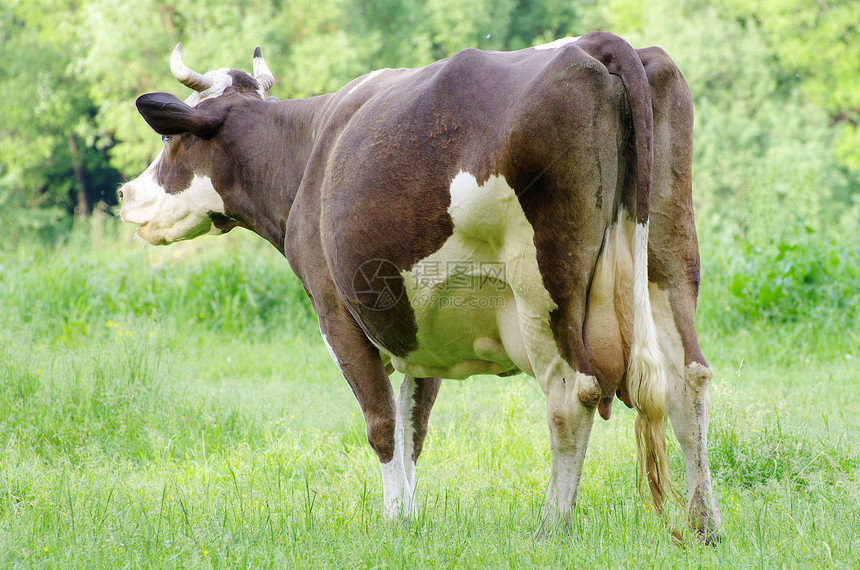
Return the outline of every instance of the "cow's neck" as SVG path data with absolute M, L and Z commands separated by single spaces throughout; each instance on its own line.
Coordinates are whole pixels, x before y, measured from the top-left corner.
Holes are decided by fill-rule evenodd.
M 254 117 L 237 141 L 232 142 L 238 150 L 236 157 L 242 195 L 236 197 L 234 206 L 240 225 L 260 235 L 283 253 L 286 222 L 300 185 L 313 147 L 313 138 L 319 129 L 320 108 L 324 106 L 326 96 L 302 100 L 289 100 L 266 104 L 264 117 Z

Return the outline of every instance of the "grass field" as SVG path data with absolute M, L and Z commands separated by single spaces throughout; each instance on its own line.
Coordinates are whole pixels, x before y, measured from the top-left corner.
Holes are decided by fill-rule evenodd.
M 856 317 L 827 321 L 740 319 L 715 269 L 705 269 L 699 326 L 703 348 L 717 374 L 712 386 L 711 466 L 728 537 L 715 547 L 674 545 L 665 526 L 637 494 L 632 412 L 619 405 L 609 423 L 596 419 L 571 538 L 533 539 L 550 471 L 543 396 L 534 379 L 481 377 L 443 384 L 418 470 L 419 519 L 407 526 L 382 521 L 382 491 L 377 459 L 367 444 L 357 403 L 329 358 L 300 285 L 274 249 L 246 233 L 152 249 L 134 241 L 128 229 L 94 223 L 55 247 L 21 244 L 0 254 L 0 566 L 5 567 L 491 567 L 720 567 L 860 567 L 860 367 Z M 684 481 L 680 450 L 669 438 L 675 480 Z

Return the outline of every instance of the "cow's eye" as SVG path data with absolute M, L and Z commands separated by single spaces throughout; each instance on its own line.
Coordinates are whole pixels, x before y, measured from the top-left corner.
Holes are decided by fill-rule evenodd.
M 166 144 L 170 141 L 172 137 L 167 135 L 161 137 L 164 144 Z

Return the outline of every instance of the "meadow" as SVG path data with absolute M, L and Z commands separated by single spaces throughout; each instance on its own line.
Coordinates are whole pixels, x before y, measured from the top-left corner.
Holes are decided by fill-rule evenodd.
M 534 379 L 481 377 L 443 383 L 418 471 L 419 519 L 406 526 L 382 520 L 382 488 L 377 459 L 365 441 L 363 420 L 350 390 L 330 360 L 303 290 L 282 257 L 262 240 L 241 231 L 157 249 L 132 238 L 132 229 L 97 217 L 54 244 L 22 239 L 0 251 L 0 566 L 37 568 L 448 567 L 750 568 L 860 567 L 860 342 L 857 311 L 858 249 L 849 239 L 770 243 L 764 250 L 744 250 L 740 244 L 703 243 L 703 281 L 698 323 L 703 349 L 716 373 L 711 389 L 710 459 L 727 537 L 714 547 L 673 543 L 664 523 L 637 493 L 632 412 L 617 404 L 611 421 L 596 419 L 571 536 L 533 540 L 549 475 L 549 451 L 543 396 Z M 684 482 L 680 449 L 670 435 L 670 453 L 676 482 Z

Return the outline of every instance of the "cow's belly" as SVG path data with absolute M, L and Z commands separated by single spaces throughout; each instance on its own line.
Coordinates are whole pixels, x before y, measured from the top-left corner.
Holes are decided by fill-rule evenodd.
M 439 250 L 401 274 L 417 326 L 418 348 L 405 356 L 388 355 L 395 370 L 417 377 L 435 376 L 453 379 L 462 379 L 474 374 L 506 375 L 521 371 L 535 375 L 522 330 L 548 330 L 549 312 L 555 307 L 543 286 L 536 260 L 533 230 L 526 220 L 516 195 L 502 177 L 493 177 L 481 185 L 468 173 L 461 173 L 452 181 L 450 214 L 454 223 L 454 232 Z M 518 306 L 518 300 L 527 302 L 528 308 Z M 542 322 L 537 327 L 532 323 L 536 319 Z M 554 346 L 552 338 L 545 341 Z
M 516 301 L 508 284 L 489 273 L 455 271 L 433 282 L 426 281 L 428 268 L 436 269 L 436 259 L 426 264 L 419 264 L 406 278 L 409 283 L 406 291 L 418 325 L 418 349 L 403 357 L 391 356 L 391 363 L 395 370 L 417 377 L 439 377 L 453 379 L 463 379 L 475 374 L 510 375 L 522 370 L 531 373 L 531 368 L 525 352 L 518 322 Z M 497 262 L 479 258 L 470 261 L 458 258 L 458 266 L 461 270 L 473 263 L 475 268 L 498 267 Z

